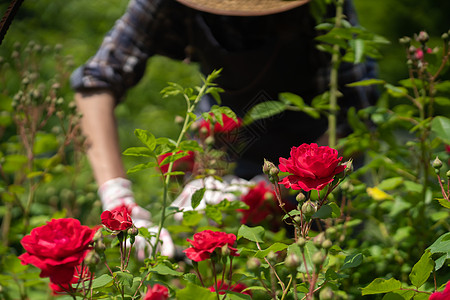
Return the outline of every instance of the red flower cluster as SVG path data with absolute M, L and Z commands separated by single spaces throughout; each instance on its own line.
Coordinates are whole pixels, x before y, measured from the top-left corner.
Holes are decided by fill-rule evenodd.
M 298 147 L 292 147 L 290 154 L 291 156 L 287 159 L 279 157 L 279 169 L 283 172 L 287 172 L 293 174 L 284 178 L 280 183 L 284 185 L 287 188 L 291 188 L 295 190 L 302 190 L 306 191 L 315 190 L 321 190 L 328 184 L 333 181 L 335 175 L 345 170 L 346 166 L 340 164 L 342 157 L 338 158 L 338 154 L 337 150 L 324 146 L 319 147 L 318 145 L 313 143 L 314 144 L 303 144 Z
M 152 287 L 149 286 L 147 294 L 144 296 L 143 300 L 165 300 L 169 298 L 169 294 L 168 289 L 166 286 L 158 284 L 156 284 Z
M 90 248 L 91 243 L 96 230 L 80 224 L 79 220 L 69 218 L 55 219 L 40 227 L 34 228 L 29 235 L 25 236 L 21 241 L 22 245 L 27 252 L 18 257 L 24 265 L 31 264 L 41 269 L 40 277 L 49 277 L 52 283 L 61 285 L 70 284 L 74 276 L 76 267 L 80 265 Z
M 250 189 L 247 194 L 243 195 L 241 200 L 250 207 L 247 209 L 240 209 L 239 211 L 243 213 L 243 216 L 241 220 L 242 224 L 250 223 L 255 224 L 259 224 L 264 220 L 270 215 L 274 213 L 275 193 L 270 184 L 262 181 L 255 186 Z
M 238 118 L 237 117 L 237 122 L 231 118 L 224 114 L 222 114 L 223 124 L 223 125 L 217 122 L 214 125 L 214 131 L 212 134 L 211 130 L 211 126 L 210 121 L 206 120 L 202 120 L 200 124 L 200 130 L 206 130 L 208 136 L 215 134 L 224 133 L 229 133 L 241 127 L 242 125 L 242 119 Z
M 108 210 L 104 211 L 101 215 L 101 221 L 104 226 L 109 229 L 113 231 L 123 231 L 133 226 L 131 216 L 126 206 L 120 206 L 110 211 Z
M 447 283 L 446 288 L 441 292 L 436 292 L 432 294 L 431 295 L 429 299 L 430 300 L 450 300 L 450 281 L 448 282 Z
M 230 255 L 235 256 L 240 256 L 236 253 L 237 249 L 232 247 L 236 240 L 236 236 L 233 234 L 229 234 L 222 232 L 207 230 L 194 234 L 194 240 L 187 239 L 187 241 L 191 243 L 192 247 L 188 248 L 184 251 L 187 257 L 192 260 L 197 262 L 205 260 L 210 258 L 211 254 L 217 249 L 222 249 L 222 247 L 226 245 L 230 252 Z
M 187 155 L 180 158 L 175 161 L 173 165 L 172 171 L 177 171 L 190 172 L 194 169 L 195 159 L 195 153 L 192 151 L 186 151 Z M 170 152 L 160 155 L 158 158 L 158 164 L 159 164 L 167 157 L 172 155 L 174 154 Z M 163 173 L 167 173 L 168 171 L 169 163 L 168 163 L 161 166 L 161 169 Z M 181 153 L 183 151 L 179 151 L 175 154 Z
M 218 280 L 217 285 L 218 285 L 219 293 L 220 295 L 224 295 L 227 291 L 230 291 L 245 294 L 251 296 L 252 294 L 250 290 L 246 291 L 243 292 L 243 290 L 247 288 L 247 286 L 241 283 L 238 283 L 234 285 L 229 285 L 225 282 L 223 282 L 220 280 Z M 215 292 L 216 290 L 214 286 L 212 286 L 209 288 L 211 292 Z

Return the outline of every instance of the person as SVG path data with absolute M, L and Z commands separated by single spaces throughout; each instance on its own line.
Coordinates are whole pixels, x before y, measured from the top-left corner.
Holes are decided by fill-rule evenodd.
M 330 58 L 328 54 L 317 50 L 315 38 L 318 34 L 314 17 L 310 13 L 308 0 L 176 0 L 131 0 L 127 10 L 105 37 L 101 46 L 96 54 L 72 74 L 71 81 L 78 109 L 82 114 L 82 127 L 89 142 L 88 156 L 97 182 L 104 210 L 121 203 L 135 206 L 130 183 L 127 179 L 122 161 L 114 111 L 115 106 L 125 98 L 126 91 L 137 83 L 145 72 L 147 58 L 158 54 L 181 60 L 198 62 L 203 73 L 207 74 L 222 67 L 221 75 L 216 82 L 225 91 L 221 95 L 222 105 L 228 106 L 241 117 L 254 105 L 263 101 L 277 99 L 280 92 L 289 92 L 300 95 L 308 104 L 317 95 L 329 88 Z M 275 161 L 281 156 L 288 156 L 291 147 L 300 143 L 310 143 L 316 141 L 326 133 L 327 119 L 313 119 L 304 114 L 287 111 L 277 116 L 254 123 L 246 129 L 245 147 L 236 147 L 236 175 L 247 179 L 261 172 L 263 158 Z M 376 92 L 370 87 L 348 88 L 345 84 L 374 76 L 374 63 L 367 61 L 360 64 L 342 63 L 339 70 L 341 116 L 339 122 L 343 136 L 348 130 L 344 115 L 348 107 L 362 108 L 371 104 L 376 100 Z M 344 13 L 351 24 L 357 24 L 357 18 L 351 0 L 344 2 Z M 211 100 L 206 97 L 201 105 L 210 105 Z M 328 8 L 329 15 L 334 16 L 333 8 Z

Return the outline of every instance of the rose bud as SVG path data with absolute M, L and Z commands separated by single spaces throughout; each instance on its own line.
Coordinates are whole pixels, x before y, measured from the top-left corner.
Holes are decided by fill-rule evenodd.
M 310 217 L 316 212 L 316 208 L 313 202 L 309 201 L 304 202 L 301 209 L 303 213 L 306 217 Z
M 438 159 L 440 158 L 436 157 L 434 161 L 432 163 L 432 167 L 438 170 L 443 166 L 443 164 L 441 160 Z
M 255 257 L 250 257 L 247 261 L 247 268 L 252 271 L 256 271 L 260 267 L 261 263 L 259 259 Z
M 312 262 L 317 266 L 321 265 L 324 262 L 325 258 L 324 254 L 320 251 L 317 251 L 317 252 L 313 254 L 312 258 Z

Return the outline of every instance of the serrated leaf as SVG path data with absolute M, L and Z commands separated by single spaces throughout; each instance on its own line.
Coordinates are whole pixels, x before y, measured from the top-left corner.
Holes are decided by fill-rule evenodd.
M 264 101 L 266 102 L 259 103 L 252 107 L 245 116 L 244 119 L 244 124 L 248 125 L 257 120 L 266 118 L 271 117 L 282 112 L 286 109 L 287 105 L 284 103 L 280 101 Z
M 284 92 L 285 93 L 280 93 L 279 96 L 280 101 L 287 104 L 292 104 L 298 107 L 299 108 L 303 108 L 305 105 L 303 98 L 300 96 L 292 93 Z
M 200 300 L 198 299 L 207 300 L 216 300 L 216 293 L 213 293 L 208 289 L 188 282 L 186 288 L 182 289 L 176 291 L 176 299 L 191 300 Z
M 362 263 L 363 259 L 363 255 L 360 253 L 356 253 L 348 256 L 344 259 L 344 263 L 340 270 L 343 270 L 356 267 L 360 265 Z
M 195 226 L 200 222 L 203 217 L 204 216 L 197 211 L 185 211 L 183 214 L 183 216 L 182 225 L 187 226 Z
M 150 162 L 143 164 L 139 164 L 134 166 L 127 170 L 127 174 L 128 174 L 143 170 L 156 167 L 156 162 Z
M 379 294 L 391 292 L 398 290 L 401 288 L 401 282 L 393 278 L 391 278 L 387 280 L 380 278 L 376 278 L 378 279 L 373 280 L 369 285 L 363 288 L 362 289 L 362 295 Z
M 446 208 L 450 209 L 450 201 L 447 200 L 443 198 L 438 198 L 440 199 L 437 199 L 441 206 L 445 207 Z
M 398 87 L 388 83 L 384 85 L 390 95 L 397 98 L 406 96 L 408 93 L 406 88 L 402 87 Z
M 442 235 L 430 246 L 427 249 L 428 251 L 429 249 L 432 254 L 437 253 L 449 253 L 450 251 L 450 232 Z
M 263 250 L 259 250 L 254 256 L 261 259 L 267 256 L 270 252 L 274 252 L 274 253 L 285 249 L 288 248 L 289 245 L 277 242 L 277 243 L 272 244 L 271 246 Z
M 409 300 L 414 296 L 415 292 L 410 290 L 406 291 L 397 291 L 388 293 L 381 299 L 384 300 Z
M 92 283 L 92 287 L 93 289 L 107 287 L 107 286 L 111 286 L 113 283 L 113 279 L 110 275 L 106 274 L 102 274 L 102 275 L 93 279 Z
M 436 134 L 437 138 L 438 137 L 447 144 L 450 144 L 450 119 L 442 116 L 438 116 L 433 119 L 431 123 L 431 128 L 432 132 Z
M 203 148 L 199 145 L 198 141 L 194 140 L 185 140 L 180 143 L 179 149 L 185 151 L 203 152 Z
M 156 146 L 156 140 L 153 134 L 152 134 L 147 130 L 139 129 L 135 129 L 134 133 L 142 143 L 148 147 L 153 152 Z
M 160 275 L 180 276 L 183 275 L 183 273 L 181 272 L 176 271 L 168 267 L 167 265 L 163 264 L 159 264 L 151 269 L 150 268 L 150 272 L 159 274 Z
M 203 198 L 204 194 L 206 190 L 207 189 L 203 187 L 195 191 L 192 196 L 191 201 L 191 205 L 193 209 L 197 208 Z
M 244 224 L 239 228 L 237 237 L 238 241 L 241 237 L 243 237 L 251 241 L 255 242 L 264 243 L 263 238 L 265 231 L 264 227 L 260 226 L 254 227 L 250 227 Z
M 234 300 L 250 300 L 252 299 L 249 295 L 241 293 L 230 291 L 228 291 L 225 299 Z
M 434 268 L 434 262 L 431 257 L 432 253 L 428 250 L 427 249 L 420 259 L 413 267 L 411 272 L 409 275 L 412 284 L 418 288 L 419 288 L 426 282 Z
M 155 155 L 153 153 L 149 148 L 145 147 L 129 147 L 131 148 L 127 148 L 123 153 L 123 155 L 130 156 L 138 156 L 151 157 Z
M 208 217 L 220 225 L 221 223 L 222 225 L 222 214 L 220 210 L 216 207 L 211 205 L 207 205 L 205 212 L 206 216 Z
M 133 276 L 132 274 L 121 271 L 118 271 L 113 273 L 115 278 L 116 278 L 120 285 L 127 286 L 131 287 L 133 283 Z

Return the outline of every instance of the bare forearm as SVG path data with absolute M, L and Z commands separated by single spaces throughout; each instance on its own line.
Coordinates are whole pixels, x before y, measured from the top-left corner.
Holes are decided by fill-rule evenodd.
M 87 139 L 87 155 L 92 167 L 96 181 L 99 186 L 110 179 L 120 177 L 126 177 L 126 175 L 121 158 L 116 120 L 114 114 L 115 100 L 113 95 L 107 91 L 97 91 L 99 92 L 80 93 L 76 93 L 75 98 L 79 112 L 83 115 L 81 123 L 83 132 Z

